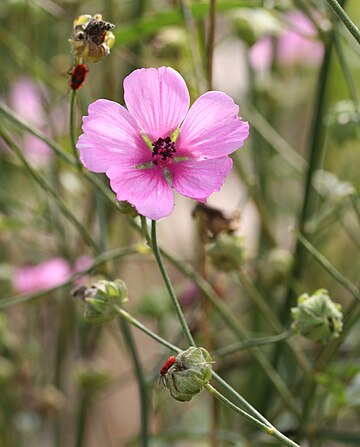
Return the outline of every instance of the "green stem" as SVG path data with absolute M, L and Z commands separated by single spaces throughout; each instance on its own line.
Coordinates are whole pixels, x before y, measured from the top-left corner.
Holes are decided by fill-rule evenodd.
M 90 235 L 85 227 L 77 219 L 71 211 L 59 197 L 57 193 L 47 182 L 28 162 L 24 156 L 21 150 L 9 136 L 1 127 L 0 130 L 0 134 L 8 146 L 17 156 L 21 161 L 25 168 L 33 179 L 38 183 L 43 190 L 51 196 L 58 207 L 63 214 L 73 225 L 78 231 L 81 236 L 94 251 L 98 254 L 98 247 L 96 243 Z
M 299 232 L 295 230 L 295 234 L 298 240 L 306 249 L 332 277 L 344 287 L 360 302 L 360 290 L 355 286 L 334 267 L 331 264 L 303 235 Z
M 79 170 L 81 169 L 81 163 L 79 159 L 77 150 L 76 146 L 75 127 L 75 106 L 76 90 L 72 90 L 71 92 L 70 101 L 70 121 L 69 125 L 70 139 L 72 151 L 73 151 L 74 159 Z
M 183 352 L 180 348 L 172 344 L 161 337 L 146 327 L 140 322 L 119 306 L 115 308 L 120 317 L 124 319 L 138 329 L 162 345 L 177 353 Z M 235 390 L 224 380 L 216 373 L 214 371 L 212 374 L 213 379 L 227 391 L 231 395 L 251 414 L 256 418 L 263 422 L 266 426 L 272 427 L 271 423 L 264 417 L 249 403 Z
M 355 83 L 352 75 L 343 52 L 338 34 L 334 34 L 334 45 L 339 62 L 348 88 L 351 99 L 353 100 L 355 104 L 358 104 L 358 97 Z
M 270 306 L 267 302 L 259 292 L 252 282 L 244 272 L 238 270 L 237 275 L 238 279 L 247 292 L 249 296 L 273 329 L 278 332 L 281 332 L 285 330 L 285 328 L 280 321 Z M 288 339 L 287 343 L 293 355 L 302 369 L 306 375 L 310 376 L 310 367 L 309 363 L 307 359 L 299 349 L 298 345 L 293 343 L 293 340 Z
M 129 323 L 153 339 L 169 349 L 178 353 L 182 351 L 181 349 L 174 345 L 169 342 L 168 342 L 149 329 L 123 309 L 118 306 L 115 308 L 118 314 Z
M 216 0 L 211 0 L 210 5 L 210 18 L 208 38 L 207 59 L 207 72 L 208 86 L 208 90 L 212 90 L 213 78 L 213 60 L 214 48 L 215 38 L 216 16 Z
M 203 85 L 203 78 L 202 69 L 201 54 L 199 49 L 198 40 L 196 32 L 196 28 L 192 11 L 188 0 L 180 0 L 180 4 L 185 23 L 188 31 L 190 42 L 190 47 L 192 59 L 196 81 L 198 93 L 203 93 L 204 90 Z
M 154 219 L 152 222 L 152 229 L 151 233 L 152 243 L 152 249 L 160 271 L 174 307 L 179 321 L 185 337 L 186 337 L 189 346 L 196 346 L 185 318 L 175 293 L 168 275 L 165 268 L 160 252 L 157 241 L 156 228 L 156 222 Z
M 333 10 L 337 17 L 341 20 L 344 25 L 353 36 L 358 43 L 360 44 L 360 32 L 358 28 L 352 21 L 345 11 L 336 0 L 327 0 L 328 3 Z
M 137 350 L 136 345 L 129 327 L 127 322 L 122 318 L 119 323 L 128 349 L 130 353 L 134 367 L 135 373 L 137 380 L 139 391 L 141 411 L 141 445 L 144 447 L 149 447 L 149 431 L 148 404 L 147 387 L 142 367 Z
M 238 407 L 230 401 L 213 387 L 208 383 L 204 388 L 212 395 L 222 403 L 226 406 L 242 416 L 245 419 L 269 435 L 274 437 L 280 441 L 283 445 L 291 447 L 301 447 L 293 441 L 288 438 L 280 432 L 273 426 L 269 427 L 269 426 L 259 421 L 255 418 L 243 410 Z
M 270 217 L 265 203 L 262 195 L 259 189 L 257 184 L 252 181 L 249 177 L 246 171 L 243 167 L 241 162 L 239 156 L 235 155 L 232 159 L 233 159 L 235 169 L 239 175 L 240 178 L 244 183 L 246 185 L 249 192 L 260 216 L 262 228 L 265 236 L 271 246 L 276 246 L 277 242 L 273 231 L 269 223 L 270 221 Z
M 168 253 L 163 252 L 164 256 L 172 262 L 185 276 L 194 281 L 194 282 L 207 299 L 211 302 L 213 306 L 237 337 L 242 340 L 246 337 L 246 331 L 242 327 L 238 319 L 224 301 L 221 300 L 207 281 L 199 275 L 188 265 L 176 259 Z M 294 400 L 284 381 L 277 371 L 276 371 L 267 358 L 259 348 L 254 347 L 249 349 L 251 353 L 265 372 L 269 379 L 273 384 L 279 395 L 287 407 L 290 408 L 293 413 L 297 415 L 299 414 L 298 410 L 294 403 Z
M 321 167 L 324 154 L 324 141 L 325 133 L 323 117 L 324 113 L 327 88 L 330 76 L 330 66 L 332 57 L 333 41 L 334 32 L 329 33 L 328 40 L 325 46 L 325 52 L 317 83 L 316 94 L 314 109 L 309 136 L 309 160 L 306 175 L 304 190 L 302 207 L 297 225 L 300 231 L 303 232 L 307 220 L 315 208 L 315 201 L 313 185 L 313 178 L 315 171 Z M 301 277 L 305 263 L 305 252 L 302 248 L 301 244 L 297 241 L 295 248 L 294 259 L 295 260 L 292 272 L 292 277 L 297 280 Z M 290 282 L 290 284 L 281 314 L 281 320 L 287 318 L 293 297 L 293 290 Z M 276 355 L 278 358 L 279 351 Z
M 86 393 L 82 395 L 80 399 L 77 418 L 77 421 L 76 428 L 77 426 L 76 435 L 75 447 L 82 447 L 84 443 L 85 438 L 86 426 L 87 413 L 89 408 L 90 401 L 90 397 Z
M 230 345 L 223 347 L 219 349 L 214 352 L 214 356 L 223 357 L 227 355 L 231 354 L 240 350 L 248 349 L 248 348 L 256 346 L 261 346 L 280 342 L 288 339 L 294 335 L 292 331 L 290 330 L 273 336 L 261 337 L 253 339 L 250 339 L 243 341 L 236 342 Z

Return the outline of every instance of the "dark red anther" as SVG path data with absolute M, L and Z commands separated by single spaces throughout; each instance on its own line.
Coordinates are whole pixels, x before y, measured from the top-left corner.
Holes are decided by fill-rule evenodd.
M 72 70 L 70 74 L 71 76 L 69 83 L 70 87 L 74 90 L 78 90 L 83 86 L 88 70 L 85 64 L 77 64 Z

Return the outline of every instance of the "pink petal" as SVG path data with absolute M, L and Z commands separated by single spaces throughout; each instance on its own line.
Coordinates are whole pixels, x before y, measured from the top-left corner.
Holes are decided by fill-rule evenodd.
M 83 129 L 84 133 L 79 138 L 77 146 L 80 152 L 80 158 L 85 167 L 94 172 L 106 172 L 109 168 L 115 164 L 123 164 L 136 165 L 151 160 L 151 152 L 143 139 L 133 118 L 125 108 L 115 102 L 103 99 L 96 101 L 89 106 L 89 116 L 83 117 Z
M 111 188 L 116 192 L 118 201 L 127 201 L 134 206 L 140 214 L 154 220 L 167 216 L 173 211 L 174 205 L 174 196 L 161 168 L 134 169 L 114 166 L 108 170 L 106 174 L 110 179 Z
M 216 191 L 219 191 L 232 166 L 232 160 L 228 157 L 221 157 L 221 158 L 198 161 L 192 160 L 171 164 L 168 168 L 171 174 L 172 180 L 172 184 L 176 191 L 185 196 L 193 198 L 202 201 L 211 194 Z
M 156 141 L 160 137 L 165 138 L 173 133 L 183 120 L 188 110 L 190 102 L 189 94 L 185 82 L 179 73 L 168 67 L 162 67 L 158 69 L 153 68 L 136 70 L 129 75 L 124 81 L 124 94 L 125 102 L 129 111 L 135 119 L 139 127 L 149 138 L 152 142 Z
M 182 156 L 199 157 L 203 159 L 222 157 L 231 153 L 242 146 L 249 133 L 249 126 L 247 122 L 243 122 L 238 116 L 239 108 L 230 97 L 221 92 L 213 91 L 204 94 L 197 99 L 191 108 L 187 116 L 181 129 L 179 137 L 176 143 L 177 156 Z
M 250 64 L 253 69 L 258 72 L 262 72 L 270 69 L 273 58 L 273 44 L 271 36 L 265 36 L 259 40 L 254 44 L 250 47 L 248 54 Z
M 69 279 L 71 272 L 69 264 L 62 258 L 53 258 L 37 265 L 31 266 L 25 266 L 16 270 L 13 280 L 13 284 L 16 291 L 20 293 L 30 293 L 39 291 L 58 286 Z

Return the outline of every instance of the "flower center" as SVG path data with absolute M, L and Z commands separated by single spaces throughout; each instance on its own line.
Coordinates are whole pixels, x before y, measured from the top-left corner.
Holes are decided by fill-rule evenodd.
M 152 161 L 153 164 L 158 166 L 165 167 L 171 163 L 171 159 L 173 158 L 176 151 L 175 146 L 175 142 L 173 142 L 169 136 L 165 138 L 160 138 L 155 142 L 152 143 L 153 148 L 152 153 L 153 160 Z

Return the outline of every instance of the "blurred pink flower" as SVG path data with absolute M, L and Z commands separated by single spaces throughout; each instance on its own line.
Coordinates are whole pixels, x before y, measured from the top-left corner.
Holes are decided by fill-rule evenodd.
M 82 162 L 89 170 L 97 173 L 105 172 L 119 201 L 127 201 L 135 207 L 139 213 L 152 219 L 158 219 L 171 214 L 174 206 L 173 188 L 182 195 L 202 201 L 215 191 L 219 190 L 232 166 L 232 160 L 227 156 L 244 144 L 249 132 L 249 125 L 238 117 L 239 108 L 230 97 L 221 92 L 213 91 L 200 95 L 189 111 L 190 99 L 185 82 L 179 73 L 167 67 L 134 70 L 124 81 L 124 95 L 127 109 L 116 103 L 105 99 L 95 101 L 89 108 L 89 116 L 83 117 L 83 132 L 77 144 Z M 178 138 L 174 138 L 174 132 L 181 126 Z M 144 142 L 143 134 L 149 143 Z
M 59 285 L 68 280 L 71 275 L 71 270 L 69 265 L 65 259 L 58 257 L 56 257 L 33 266 L 25 266 L 17 269 L 14 274 L 13 283 L 14 289 L 19 293 L 31 293 L 47 289 Z
M 276 57 L 278 62 L 285 67 L 290 67 L 298 64 L 311 65 L 315 65 L 321 60 L 323 53 L 323 44 L 317 38 L 317 32 L 311 21 L 301 11 L 294 11 L 287 14 L 286 18 L 289 23 L 289 28 L 287 29 L 278 36 L 276 44 Z M 270 68 L 271 63 L 274 57 L 274 48 L 272 36 L 267 35 L 255 43 L 249 50 L 249 62 L 253 69 L 257 71 L 264 71 Z
M 9 103 L 11 108 L 24 119 L 48 134 L 46 123 L 46 115 L 43 106 L 43 99 L 47 96 L 44 88 L 38 86 L 29 78 L 24 76 L 14 83 L 9 95 Z M 30 161 L 39 166 L 46 164 L 53 154 L 50 148 L 42 141 L 28 133 L 24 135 L 20 144 Z

